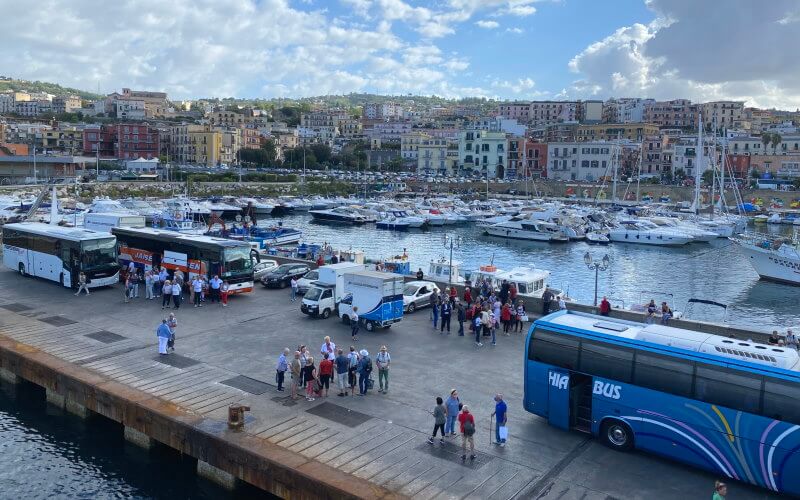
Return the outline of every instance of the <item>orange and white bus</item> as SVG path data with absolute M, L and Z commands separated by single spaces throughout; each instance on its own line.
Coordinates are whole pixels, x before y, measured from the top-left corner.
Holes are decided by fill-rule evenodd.
M 228 282 L 230 294 L 246 293 L 253 291 L 253 261 L 259 262 L 258 253 L 253 251 L 249 243 L 227 239 L 207 236 L 185 234 L 170 230 L 147 228 L 115 228 L 110 230 L 117 238 L 119 263 L 127 267 L 131 261 L 140 269 L 148 270 L 158 266 L 174 271 L 181 270 L 189 280 L 198 275 L 210 277 L 217 275 L 223 280 Z

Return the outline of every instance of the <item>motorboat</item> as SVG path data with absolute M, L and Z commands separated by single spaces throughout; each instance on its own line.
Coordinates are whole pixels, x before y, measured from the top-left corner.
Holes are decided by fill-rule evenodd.
M 396 211 L 388 212 L 384 214 L 383 218 L 376 222 L 376 227 L 380 229 L 403 230 L 411 228 L 420 228 L 427 224 L 426 220 L 420 217 L 412 216 L 408 215 L 405 211 L 397 210 Z
M 239 201 L 241 201 L 243 210 L 248 211 L 252 206 L 252 211 L 257 215 L 271 215 L 275 207 L 275 205 L 271 203 L 253 198 L 244 198 Z
M 368 222 L 368 218 L 351 207 L 340 206 L 332 209 L 312 210 L 309 211 L 314 221 L 321 222 L 349 224 L 364 224 Z
M 244 226 L 235 226 L 229 231 L 223 232 L 222 236 L 228 238 L 257 243 L 258 250 L 265 250 L 271 246 L 283 245 L 297 243 L 302 239 L 302 232 L 296 229 L 284 227 L 281 222 L 278 225 L 261 227 L 256 225 Z
M 239 204 L 231 204 L 219 199 L 209 199 L 202 204 L 215 215 L 223 219 L 231 220 L 242 213 L 242 208 L 237 205 Z
M 192 220 L 202 223 L 211 216 L 211 212 L 208 208 L 193 200 L 185 197 L 177 197 L 164 200 L 163 203 L 163 212 L 181 213 L 190 216 Z
M 737 244 L 752 266 L 762 279 L 800 286 L 800 244 L 796 241 L 765 234 L 755 233 L 744 233 L 730 239 Z
M 110 213 L 130 215 L 140 215 L 138 213 L 123 206 L 120 201 L 111 199 L 106 197 L 99 197 L 94 199 L 92 203 L 87 210 L 90 213 Z
M 456 260 L 448 260 L 443 257 L 437 260 L 432 260 L 429 265 L 429 271 L 425 278 L 435 281 L 458 284 L 463 284 L 465 280 L 460 274 L 461 262 Z
M 695 242 L 709 242 L 718 238 L 718 233 L 701 228 L 689 222 L 674 218 L 664 217 L 648 217 L 645 219 L 660 227 L 670 229 L 670 228 L 690 235 L 693 237 Z
M 782 218 L 780 214 L 778 213 L 772 213 L 767 219 L 766 223 L 769 224 L 781 224 L 782 222 Z
M 618 242 L 670 246 L 676 246 L 688 244 L 695 239 L 687 233 L 660 228 L 651 222 L 642 220 L 621 220 L 617 226 L 609 229 L 608 236 L 611 241 Z
M 598 230 L 591 230 L 586 233 L 585 238 L 588 243 L 593 244 L 606 245 L 611 242 L 607 232 L 602 231 Z
M 141 199 L 128 198 L 120 201 L 120 203 L 123 207 L 147 218 L 151 218 L 158 212 L 153 205 Z
M 516 239 L 534 241 L 559 242 L 565 242 L 569 241 L 569 237 L 555 224 L 547 222 L 527 219 L 523 220 L 511 220 L 495 224 L 484 228 L 486 234 L 511 239 Z

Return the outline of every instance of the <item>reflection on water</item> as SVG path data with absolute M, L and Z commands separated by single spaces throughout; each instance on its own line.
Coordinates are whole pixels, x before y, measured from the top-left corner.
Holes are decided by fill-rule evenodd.
M 628 244 L 614 244 L 602 247 L 583 243 L 555 244 L 509 240 L 487 236 L 474 226 L 451 226 L 404 232 L 378 230 L 372 225 L 357 227 L 311 223 L 309 215 L 298 214 L 282 218 L 286 226 L 301 229 L 307 243 L 329 243 L 336 249 L 362 249 L 370 260 L 401 254 L 406 248 L 414 270 L 421 266 L 426 273 L 430 260 L 450 256 L 443 244 L 443 234 L 460 235 L 461 243 L 453 252 L 454 259 L 462 262 L 462 269 L 474 269 L 493 261 L 498 268 L 505 269 L 521 265 L 533 265 L 552 271 L 551 286 L 567 290 L 575 300 L 590 303 L 594 298 L 594 273 L 588 270 L 583 261 L 583 254 L 588 251 L 597 259 L 608 253 L 614 264 L 599 276 L 599 294 L 611 296 L 615 306 L 624 304 L 628 307 L 635 302 L 645 303 L 651 298 L 658 300 L 671 300 L 674 310 L 684 310 L 689 298 L 709 299 L 727 304 L 729 323 L 763 329 L 800 324 L 800 288 L 762 282 L 735 245 L 725 239 L 673 248 Z M 714 309 L 693 307 L 691 317 L 695 319 L 720 320 L 722 316 Z M 790 226 L 766 225 L 762 230 L 790 235 L 794 229 Z
M 166 447 L 157 447 L 148 452 L 124 441 L 122 429 L 119 424 L 98 416 L 83 420 L 46 405 L 42 389 L 30 384 L 11 385 L 4 382 L 0 384 L 0 498 L 138 498 L 192 499 L 273 498 L 247 486 L 229 492 L 197 476 L 194 471 L 195 462 Z

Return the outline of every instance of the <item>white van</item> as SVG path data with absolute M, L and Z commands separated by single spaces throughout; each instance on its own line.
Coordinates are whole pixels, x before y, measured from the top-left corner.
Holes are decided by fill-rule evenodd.
M 332 312 L 336 311 L 339 302 L 344 295 L 344 284 L 343 277 L 345 273 L 353 273 L 365 270 L 365 265 L 346 262 L 320 266 L 316 271 L 319 278 L 309 284 L 301 304 L 301 312 L 310 316 L 328 318 Z

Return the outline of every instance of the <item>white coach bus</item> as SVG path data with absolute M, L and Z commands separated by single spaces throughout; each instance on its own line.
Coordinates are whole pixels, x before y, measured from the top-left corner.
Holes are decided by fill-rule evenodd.
M 29 222 L 7 224 L 3 226 L 3 264 L 25 276 L 34 276 L 58 282 L 67 288 L 77 288 L 79 273 L 83 272 L 87 278 L 87 283 L 90 288 L 112 285 L 119 282 L 119 265 L 117 261 L 116 236 L 79 228 L 73 228 Z

